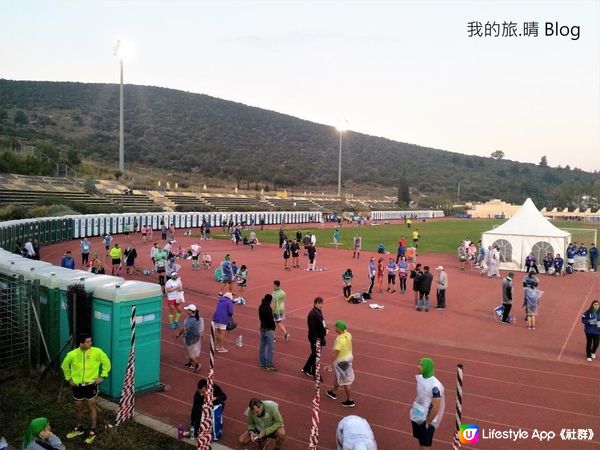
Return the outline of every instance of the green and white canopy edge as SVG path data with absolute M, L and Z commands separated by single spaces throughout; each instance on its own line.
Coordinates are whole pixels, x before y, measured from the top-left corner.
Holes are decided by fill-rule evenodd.
M 556 227 L 538 210 L 532 200 L 528 198 L 515 214 L 503 224 L 494 229 L 482 234 L 482 245 L 486 248 L 492 245 L 498 245 L 501 252 L 500 269 L 518 271 L 525 271 L 525 258 L 532 250 L 540 267 L 547 251 L 552 251 L 555 255 L 559 252 L 564 259 L 566 248 L 571 239 L 571 234 Z

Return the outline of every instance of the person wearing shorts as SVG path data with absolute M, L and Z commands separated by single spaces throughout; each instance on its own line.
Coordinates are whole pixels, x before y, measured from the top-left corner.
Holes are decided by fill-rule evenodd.
M 165 284 L 165 289 L 169 311 L 168 317 L 171 329 L 175 329 L 180 327 L 179 319 L 182 313 L 182 304 L 184 303 L 183 290 L 181 279 L 179 279 L 177 272 L 172 272 L 169 279 Z
M 112 240 L 113 239 L 111 235 L 107 232 L 103 237 L 104 244 L 106 252 L 106 256 L 109 256 L 110 245 Z
M 353 360 L 352 345 L 352 336 L 347 330 L 347 325 L 342 319 L 335 322 L 335 331 L 337 335 L 336 339 L 334 343 L 333 352 L 334 361 L 332 364 L 335 374 L 333 389 L 326 392 L 327 396 L 332 399 L 337 399 L 337 392 L 340 385 L 344 389 L 346 396 L 346 400 L 340 403 L 344 407 L 354 407 L 355 403 L 352 397 L 351 387 L 354 381 L 355 377 L 354 371 L 352 365 Z
M 275 322 L 277 327 L 281 329 L 284 334 L 284 338 L 287 342 L 290 338 L 290 334 L 287 330 L 283 322 L 285 319 L 285 308 L 286 292 L 281 289 L 279 280 L 274 280 L 273 283 L 274 289 L 272 293 L 273 303 L 273 313 Z
M 286 437 L 283 420 L 281 414 L 278 409 L 278 403 L 268 400 L 261 400 L 254 398 L 250 400 L 248 408 L 246 412 L 247 416 L 247 430 L 239 438 L 239 444 L 243 446 L 253 443 L 264 443 L 269 439 L 274 439 L 276 442 L 276 448 L 281 448 Z
M 142 226 L 140 230 L 142 237 L 143 242 L 146 242 L 147 238 L 147 229 L 146 225 L 142 225 Z
M 232 293 L 232 284 L 234 276 L 230 255 L 226 254 L 223 261 L 221 263 L 221 279 L 223 284 L 222 289 Z
M 224 294 L 219 296 L 216 309 L 212 319 L 216 332 L 216 351 L 220 353 L 228 352 L 228 350 L 224 348 L 224 342 L 227 329 L 227 325 L 232 319 L 234 310 L 233 305 L 233 296 L 231 292 L 227 292 Z
M 201 248 L 199 244 L 195 243 L 190 246 L 190 250 L 192 262 L 192 270 L 199 270 L 200 268 L 199 259 Z
M 418 369 L 420 373 L 416 376 L 417 386 L 417 395 L 410 412 L 410 416 L 413 432 L 413 437 L 417 439 L 422 450 L 431 448 L 435 430 L 439 428 L 443 417 L 445 407 L 444 392 L 444 387 L 434 375 L 434 364 L 431 358 L 423 358 L 419 360 Z
M 70 439 L 84 434 L 83 419 L 83 410 L 84 402 L 87 403 L 91 426 L 84 442 L 90 444 L 95 440 L 97 420 L 96 399 L 98 392 L 98 386 L 108 375 L 111 369 L 111 363 L 105 352 L 98 348 L 92 346 L 92 340 L 89 334 L 81 334 L 78 338 L 79 347 L 69 352 L 64 359 L 61 366 L 65 379 L 72 387 L 72 392 L 75 403 L 75 413 L 76 421 L 75 428 L 66 435 Z

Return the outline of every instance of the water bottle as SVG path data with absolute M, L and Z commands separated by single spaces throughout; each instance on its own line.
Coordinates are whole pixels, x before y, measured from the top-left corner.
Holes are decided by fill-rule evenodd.
M 240 334 L 236 341 L 236 345 L 239 347 L 242 347 L 243 345 L 243 336 L 241 335 Z
M 178 435 L 178 439 L 180 440 L 183 439 L 184 435 L 184 429 L 183 424 L 180 423 L 177 428 Z
M 195 429 L 193 425 L 190 428 L 189 435 L 190 433 L 190 438 L 195 438 Z

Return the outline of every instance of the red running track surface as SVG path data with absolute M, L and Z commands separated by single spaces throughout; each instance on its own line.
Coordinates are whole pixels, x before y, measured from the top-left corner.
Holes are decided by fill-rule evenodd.
M 323 395 L 332 385 L 332 373 L 324 373 L 321 401 L 320 449 L 335 449 L 335 431 L 338 421 L 347 414 L 357 414 L 370 421 L 380 449 L 417 449 L 408 416 L 415 392 L 418 359 L 425 356 L 434 358 L 437 378 L 445 385 L 446 409 L 442 425 L 435 435 L 434 448 L 450 449 L 454 428 L 456 364 L 464 364 L 463 423 L 474 423 L 482 429 L 540 431 L 553 431 L 558 436 L 548 443 L 530 439 L 516 441 L 483 439 L 468 448 L 493 449 L 600 449 L 600 359 L 586 363 L 584 348 L 585 339 L 580 318 L 593 299 L 600 299 L 600 284 L 597 273 L 581 273 L 559 278 L 540 275 L 543 292 L 536 330 L 528 330 L 523 319 L 521 273 L 515 276 L 514 312 L 517 323 L 507 326 L 496 321 L 491 312 L 501 301 L 501 281 L 480 276 L 477 270 L 457 271 L 457 261 L 451 255 L 421 254 L 417 261 L 434 268 L 444 264 L 449 277 L 446 311 L 415 312 L 410 280 L 408 294 L 375 294 L 372 301 L 385 306 L 383 310 L 370 310 L 368 304 L 350 305 L 342 299 L 341 274 L 348 267 L 354 271 L 354 291 L 366 291 L 368 259 L 375 253 L 363 252 L 357 261 L 350 251 L 318 248 L 317 266 L 328 268 L 323 272 L 307 272 L 305 257 L 301 257 L 302 269 L 283 270 L 282 250 L 271 244 L 257 246 L 255 250 L 223 240 L 200 241 L 203 251 L 211 254 L 215 267 L 228 252 L 237 263 L 249 266 L 247 305 L 234 307 L 238 327 L 225 342 L 230 352 L 216 355 L 216 380 L 229 396 L 225 410 L 225 434 L 220 443 L 238 449 L 237 438 L 245 429 L 244 411 L 251 397 L 278 401 L 287 432 L 286 449 L 307 449 L 315 383 L 300 372 L 309 353 L 305 320 L 316 295 L 325 298 L 324 315 L 331 329 L 338 318 L 346 321 L 353 336 L 356 379 L 353 390 L 356 407 L 348 410 L 338 403 L 345 398 L 341 389 L 336 402 Z M 194 390 L 199 376 L 206 376 L 208 368 L 208 336 L 206 332 L 202 350 L 203 366 L 198 376 L 182 366 L 186 360 L 181 342 L 168 327 L 164 302 L 161 356 L 161 379 L 167 390 L 137 397 L 136 409 L 173 425 L 188 424 Z M 280 372 L 265 372 L 258 367 L 258 306 L 263 295 L 272 291 L 272 281 L 278 278 L 287 294 L 285 323 L 292 338 L 286 343 L 278 330 L 274 361 Z M 190 261 L 183 260 L 181 273 L 188 303 L 196 303 L 208 326 L 221 285 L 213 281 L 212 271 L 191 271 Z M 63 251 L 71 249 L 78 264 L 78 240 L 43 248 L 43 259 L 58 264 Z M 562 441 L 558 435 L 563 428 L 594 429 L 593 441 Z M 142 244 L 140 234 L 133 237 L 138 253 L 137 268 L 150 267 L 150 243 Z M 331 362 L 332 334 L 323 352 L 323 362 Z M 177 236 L 178 244 L 187 248 L 196 239 Z M 104 251 L 99 238 L 94 238 L 92 251 Z M 235 347 L 234 340 L 241 333 L 245 340 L 242 348 Z M 115 236 L 114 241 L 126 246 L 125 236 Z M 136 280 L 155 281 L 154 277 L 135 276 Z

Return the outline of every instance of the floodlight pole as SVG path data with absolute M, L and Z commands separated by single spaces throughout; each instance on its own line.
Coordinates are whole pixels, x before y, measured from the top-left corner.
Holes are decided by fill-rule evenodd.
M 123 83 L 123 60 L 120 56 L 120 115 L 119 138 L 119 171 L 122 173 L 122 177 L 125 178 L 124 157 L 124 106 Z
M 337 195 L 340 199 L 341 197 L 341 174 L 342 148 L 342 141 L 343 131 L 341 128 L 339 131 L 339 150 L 338 171 L 338 190 Z

